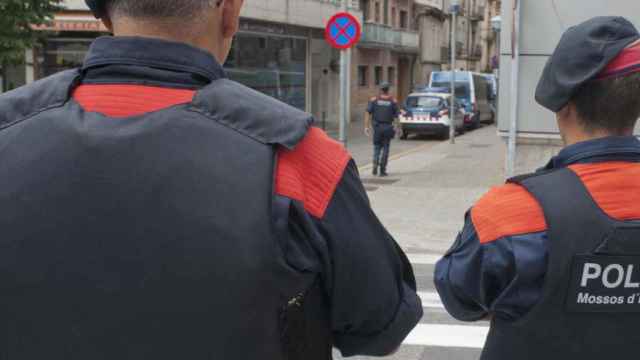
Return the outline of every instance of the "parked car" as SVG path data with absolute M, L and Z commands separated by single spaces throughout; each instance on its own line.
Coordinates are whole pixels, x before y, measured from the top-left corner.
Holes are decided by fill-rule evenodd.
M 483 74 L 475 73 L 467 71 L 455 71 L 455 81 L 456 99 L 464 104 L 467 112 L 472 114 L 472 122 L 477 123 L 481 122 L 486 123 L 493 123 L 495 120 L 495 115 L 491 107 L 491 86 Z M 452 73 L 449 71 L 438 71 L 432 73 L 430 78 L 429 87 L 436 88 L 444 88 L 451 89 L 451 79 Z
M 496 117 L 497 111 L 497 101 L 499 92 L 498 87 L 499 82 L 496 76 L 492 74 L 485 74 L 484 76 L 487 80 L 489 82 L 490 90 L 491 88 L 489 99 L 490 97 L 490 102 L 492 110 L 494 114 L 494 118 Z
M 407 99 L 401 116 L 400 117 L 401 139 L 406 139 L 411 134 L 433 134 L 445 139 L 449 138 L 451 122 L 450 109 L 451 94 L 424 92 L 417 92 L 409 95 Z M 453 123 L 457 132 L 464 132 L 465 128 L 465 110 L 463 104 L 455 100 L 455 114 Z

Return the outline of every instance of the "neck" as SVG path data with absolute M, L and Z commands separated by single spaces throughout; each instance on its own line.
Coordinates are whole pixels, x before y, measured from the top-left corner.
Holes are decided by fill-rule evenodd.
M 608 137 L 615 136 L 629 136 L 633 135 L 633 130 L 626 131 L 622 133 L 616 134 L 603 130 L 593 130 L 595 131 L 585 132 L 583 131 L 570 134 L 564 134 L 563 137 L 566 146 L 569 146 L 578 143 L 586 141 L 595 140 Z
M 144 37 L 184 43 L 204 50 L 212 54 L 221 63 L 220 57 L 222 50 L 219 44 L 222 42 L 216 41 L 217 37 L 206 31 L 193 28 L 185 29 L 185 24 L 169 20 L 163 22 L 156 20 L 152 21 L 138 20 L 133 21 L 128 21 L 114 22 L 113 29 L 114 36 L 127 36 Z M 201 35 L 206 33 L 206 37 Z

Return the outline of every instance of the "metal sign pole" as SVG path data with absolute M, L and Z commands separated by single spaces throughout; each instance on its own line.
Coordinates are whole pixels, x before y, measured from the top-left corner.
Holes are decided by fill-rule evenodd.
M 456 91 L 455 87 L 456 81 L 456 42 L 457 14 L 459 5 L 459 1 L 452 0 L 451 11 L 452 16 L 451 27 L 451 91 L 450 112 L 449 116 L 450 120 L 450 143 L 455 145 L 456 127 L 456 121 L 455 123 L 456 111 L 455 103 L 456 95 Z
M 343 144 L 347 144 L 347 130 L 348 110 L 348 101 L 347 97 L 349 92 L 347 84 L 348 84 L 348 57 L 347 50 L 341 50 L 340 53 L 340 128 L 339 139 Z
M 348 105 L 347 97 L 348 89 L 347 85 L 348 77 L 348 57 L 347 50 L 341 50 L 340 53 L 340 128 L 339 139 L 346 147 L 347 141 L 347 135 Z M 348 11 L 347 0 L 342 0 L 342 5 L 341 3 L 342 11 Z

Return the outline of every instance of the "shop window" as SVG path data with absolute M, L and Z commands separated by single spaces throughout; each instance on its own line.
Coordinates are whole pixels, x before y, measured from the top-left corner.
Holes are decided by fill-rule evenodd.
M 408 15 L 407 11 L 401 10 L 400 13 L 400 28 L 405 29 L 409 28 L 408 27 Z
M 85 57 L 94 38 L 68 38 L 52 38 L 46 40 L 43 45 L 42 52 L 38 51 L 38 55 L 36 59 L 38 72 L 35 78 L 41 78 L 46 77 L 61 71 L 77 68 L 82 66 Z
M 369 67 L 367 66 L 358 66 L 358 85 L 362 87 L 367 87 L 368 85 L 368 79 Z
M 306 109 L 306 74 L 307 44 L 305 39 L 271 36 L 259 36 L 248 34 L 239 34 L 235 39 L 232 50 L 225 66 L 230 78 L 252 88 L 282 101 L 300 109 Z
M 388 82 L 393 85 L 394 84 L 396 83 L 396 72 L 394 67 L 389 67 L 388 70 Z
M 379 66 L 376 66 L 375 69 L 375 85 L 378 86 L 382 84 L 383 80 L 383 67 Z

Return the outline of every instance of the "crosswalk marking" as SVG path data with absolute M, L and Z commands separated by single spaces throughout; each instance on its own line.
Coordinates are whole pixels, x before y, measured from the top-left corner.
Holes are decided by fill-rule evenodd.
M 444 306 L 441 300 L 439 295 L 435 292 L 418 292 L 418 295 L 422 301 L 422 304 L 423 308 L 435 308 L 444 309 Z
M 435 265 L 437 261 L 441 259 L 443 255 L 430 254 L 422 253 L 413 253 L 411 254 L 407 254 L 407 256 L 410 262 L 414 265 Z
M 489 331 L 489 327 L 479 326 L 445 325 L 427 324 L 419 324 L 408 336 L 403 343 L 407 345 L 427 346 L 436 347 L 472 348 L 479 349 L 483 347 Z

